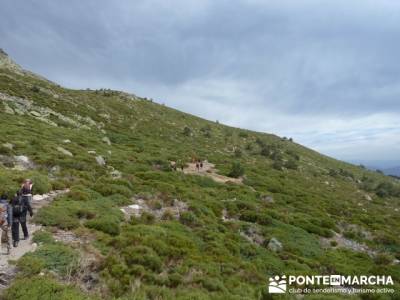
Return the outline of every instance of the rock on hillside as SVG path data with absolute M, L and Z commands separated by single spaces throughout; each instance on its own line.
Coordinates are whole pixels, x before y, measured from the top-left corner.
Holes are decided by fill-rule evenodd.
M 24 73 L 23 69 L 11 59 L 8 55 L 4 50 L 0 48 L 0 68 L 6 68 L 18 74 L 23 75 Z

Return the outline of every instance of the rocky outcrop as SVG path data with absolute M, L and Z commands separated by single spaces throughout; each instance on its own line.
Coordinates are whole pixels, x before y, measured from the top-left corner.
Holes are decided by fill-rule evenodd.
M 272 196 L 268 195 L 264 195 L 260 197 L 260 200 L 264 202 L 265 203 L 274 203 L 274 200 Z
M 29 157 L 22 155 L 17 155 L 19 156 L 14 156 L 14 169 L 19 170 L 24 170 L 33 169 L 35 166 L 33 162 L 29 159 Z
M 74 156 L 70 151 L 66 150 L 66 149 L 59 146 L 58 148 L 57 146 L 57 151 L 58 151 L 67 156 L 72 157 Z
M 98 164 L 98 165 L 103 166 L 107 165 L 106 164 L 106 163 L 105 159 L 101 156 L 99 155 L 95 157 L 95 159 Z
M 283 246 L 281 242 L 277 239 L 273 237 L 273 239 L 272 237 L 268 243 L 268 244 L 267 248 L 272 251 L 275 252 L 280 252 L 283 248 Z
M 4 50 L 0 48 L 0 68 L 5 68 L 11 70 L 19 75 L 24 75 L 24 72 L 22 68 L 12 60 Z
M 258 228 L 254 226 L 252 226 L 244 230 L 239 232 L 240 235 L 250 242 L 254 244 L 256 244 L 260 246 L 264 245 L 265 239 L 261 234 Z
M 127 220 L 132 216 L 136 217 L 140 217 L 144 212 L 146 212 L 154 216 L 158 220 L 162 219 L 166 217 L 170 218 L 179 219 L 182 212 L 185 212 L 189 209 L 186 203 L 173 198 L 172 203 L 166 203 L 161 200 L 156 198 L 146 199 L 138 198 L 137 200 L 135 197 L 134 201 L 135 203 L 125 207 L 122 207 L 121 210 L 124 214 Z
M 14 147 L 14 145 L 10 143 L 3 143 L 2 146 L 8 149 L 12 150 Z
M 84 117 L 76 114 L 72 117 L 66 116 L 48 107 L 44 107 L 37 105 L 31 100 L 8 95 L 0 92 L 0 99 L 2 102 L 6 113 L 13 114 L 24 115 L 28 115 L 48 124 L 57 127 L 58 125 L 54 119 L 57 119 L 74 127 L 82 129 L 88 129 L 95 128 L 100 129 L 105 125 L 101 123 L 97 123 L 89 117 L 87 116 Z
M 103 142 L 109 145 L 111 145 L 111 142 L 109 138 L 107 137 L 103 137 L 102 140 Z

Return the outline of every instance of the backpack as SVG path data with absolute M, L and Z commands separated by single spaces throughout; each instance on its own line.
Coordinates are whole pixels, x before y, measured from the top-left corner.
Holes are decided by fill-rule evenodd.
M 18 217 L 22 215 L 24 211 L 25 207 L 24 203 L 23 202 L 23 197 L 21 196 L 17 196 L 13 203 L 13 215 L 14 217 Z
M 0 202 L 0 226 L 1 226 L 6 223 L 8 216 L 8 204 L 4 202 Z

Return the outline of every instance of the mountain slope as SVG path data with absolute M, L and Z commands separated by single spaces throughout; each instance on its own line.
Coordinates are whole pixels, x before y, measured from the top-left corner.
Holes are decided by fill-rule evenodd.
M 77 299 L 86 295 L 103 298 L 135 296 L 139 299 L 254 299 L 266 296 L 266 284 L 269 276 L 277 274 L 385 274 L 393 276 L 396 283 L 400 280 L 398 259 L 400 254 L 399 181 L 322 155 L 285 138 L 226 126 L 183 113 L 134 95 L 110 90 L 74 90 L 66 89 L 20 68 L 4 54 L 0 52 L 0 112 L 2 125 L 0 129 L 0 190 L 11 194 L 23 177 L 33 177 L 38 194 L 54 189 L 70 188 L 70 193 L 59 198 L 35 216 L 36 222 L 46 225 L 44 235 L 60 229 L 70 231 L 80 237 L 88 237 L 98 259 L 92 278 L 81 281 L 79 266 L 71 264 L 69 274 L 61 272 L 53 256 L 28 256 L 28 263 L 42 266 L 28 274 L 33 280 L 20 279 L 23 284 L 33 287 L 23 291 L 38 297 L 44 292 L 42 277 L 37 274 L 42 270 L 52 271 L 49 285 L 74 282 L 85 291 L 63 289 Z M 228 178 L 226 183 L 215 182 L 211 173 L 187 174 L 178 170 L 197 159 L 206 160 L 216 166 L 212 171 Z M 50 248 L 55 257 L 69 252 L 59 245 L 55 246 L 47 241 L 39 247 Z M 23 297 L 14 284 L 5 295 L 10 299 Z

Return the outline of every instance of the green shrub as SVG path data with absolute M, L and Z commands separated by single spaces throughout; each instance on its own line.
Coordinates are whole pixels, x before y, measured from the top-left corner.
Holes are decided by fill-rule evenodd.
M 131 216 L 130 221 L 130 223 L 131 225 L 144 224 L 150 225 L 155 223 L 155 217 L 154 215 L 150 213 L 145 211 L 139 217 L 133 216 Z
M 204 288 L 211 292 L 222 291 L 226 290 L 222 282 L 216 278 L 211 278 L 205 277 L 200 280 L 201 283 Z
M 231 170 L 228 175 L 229 176 L 235 178 L 237 178 L 244 175 L 245 170 L 244 169 L 240 163 L 241 162 L 234 162 L 233 164 L 232 162 Z
M 377 257 L 374 258 L 374 262 L 379 265 L 388 265 L 392 263 L 394 259 L 391 255 L 385 253 L 381 253 L 375 256 Z
M 234 156 L 237 158 L 243 157 L 242 156 L 242 150 L 240 148 L 236 148 L 234 152 Z
M 356 240 L 362 238 L 362 234 L 359 232 L 352 230 L 347 230 L 343 232 L 343 236 L 346 238 Z
M 183 130 L 183 135 L 187 136 L 191 136 L 192 135 L 192 131 L 189 127 L 185 126 Z
M 48 192 L 52 189 L 52 185 L 49 180 L 47 176 L 45 176 L 36 174 L 31 177 L 34 184 L 34 192 L 37 194 L 43 194 Z
M 72 229 L 76 228 L 80 225 L 79 220 L 71 215 L 72 211 L 71 209 L 63 206 L 56 206 L 52 205 L 50 206 L 44 207 L 38 211 L 34 218 L 38 222 L 46 226 L 56 226 L 62 229 Z
M 45 262 L 42 258 L 26 255 L 25 255 L 17 261 L 17 266 L 20 271 L 22 274 L 22 276 L 32 276 L 40 273 L 41 271 L 45 266 Z
M 39 230 L 35 232 L 34 232 L 33 236 L 32 241 L 39 244 L 39 243 L 48 244 L 54 243 L 55 241 L 51 233 L 47 231 L 43 230 Z
M 178 287 L 181 283 L 182 283 L 183 279 L 181 275 L 177 273 L 173 273 L 168 275 L 168 286 L 174 288 Z
M 72 187 L 71 188 L 69 194 L 68 192 L 68 197 L 76 201 L 89 201 L 91 197 L 91 196 L 86 190 L 83 186 L 74 186 Z
M 136 264 L 141 265 L 146 268 L 148 268 L 154 271 L 159 272 L 162 266 L 162 262 L 160 258 L 154 250 L 148 247 L 142 246 L 138 246 L 134 247 L 129 247 L 123 251 L 123 255 L 127 265 L 131 265 Z
M 400 242 L 392 235 L 388 233 L 384 232 L 378 232 L 375 237 L 374 240 L 376 243 L 385 245 L 386 246 L 400 246 Z
M 85 222 L 85 227 L 86 227 L 98 230 L 111 235 L 118 235 L 120 232 L 120 224 L 119 226 L 120 221 L 119 219 L 113 216 L 102 216 Z
M 47 276 L 34 276 L 32 277 L 21 278 L 14 281 L 9 289 L 6 290 L 3 296 L 3 300 L 56 300 L 88 300 L 92 298 L 84 294 L 71 286 L 58 283 L 55 279 Z
M 133 193 L 129 188 L 123 185 L 121 185 L 110 183 L 99 183 L 94 186 L 94 190 L 100 193 L 104 196 L 110 196 L 118 194 L 126 197 L 130 197 L 134 194 Z
M 131 202 L 130 198 L 120 194 L 114 194 L 108 197 L 108 199 L 110 199 L 115 206 L 124 206 L 130 204 Z
M 64 181 L 60 180 L 55 180 L 51 181 L 52 190 L 62 190 L 68 187 L 66 183 Z
M 243 212 L 242 212 L 239 218 L 240 220 L 253 223 L 256 223 L 258 219 L 258 213 L 254 211 L 245 211 Z
M 37 86 L 35 85 L 31 87 L 31 91 L 35 93 L 39 93 L 40 92 L 40 88 Z
M 197 219 L 195 214 L 192 212 L 188 211 L 186 212 L 182 212 L 180 215 L 180 222 L 188 226 L 192 226 L 196 224 L 197 223 Z
M 259 214 L 257 218 L 257 222 L 258 224 L 266 226 L 266 225 L 270 225 L 274 222 L 273 221 L 272 217 L 264 213 L 265 214 Z
M 2 145 L 0 145 L 0 154 L 5 155 L 11 155 L 12 153 L 12 149 L 9 148 Z
M 271 152 L 270 148 L 266 145 L 265 145 L 261 148 L 260 155 L 261 155 L 265 157 L 269 157 L 271 154 Z
M 294 159 L 290 159 L 283 165 L 288 169 L 296 170 L 298 169 L 298 165 L 296 161 Z
M 254 211 L 243 211 L 239 217 L 240 220 L 248 222 L 255 223 L 266 226 L 272 224 L 272 219 L 269 215 L 265 214 Z
M 283 162 L 284 161 L 279 160 L 275 160 L 273 163 L 272 167 L 275 169 L 280 171 L 283 170 L 284 165 Z
M 93 208 L 84 207 L 79 209 L 78 209 L 75 214 L 79 219 L 88 219 L 88 220 L 92 219 L 96 217 L 96 213 Z
M 254 150 L 253 149 L 253 144 L 251 143 L 247 143 L 245 147 L 245 150 L 250 151 Z
M 40 260 L 44 263 L 44 267 L 49 270 L 55 271 L 63 275 L 74 271 L 77 266 L 77 261 L 78 253 L 74 250 L 67 246 L 59 243 L 53 244 L 45 244 L 41 246 L 34 252 L 29 253 L 24 256 L 26 260 L 36 260 L 34 261 Z
M 299 154 L 292 150 L 288 150 L 285 152 L 295 160 L 298 161 L 300 160 L 300 158 Z

